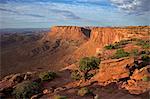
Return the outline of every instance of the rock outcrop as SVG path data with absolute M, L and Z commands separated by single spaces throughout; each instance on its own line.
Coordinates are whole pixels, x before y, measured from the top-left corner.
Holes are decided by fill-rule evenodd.
M 125 89 L 129 91 L 129 93 L 134 94 L 141 94 L 150 91 L 150 66 L 146 66 L 140 69 L 134 67 L 136 66 L 133 58 L 120 58 L 122 59 L 118 59 L 106 60 L 101 62 L 99 71 L 91 80 L 91 82 L 96 81 L 101 85 L 104 86 L 108 85 L 114 82 L 118 84 L 120 87 Z
M 134 59 L 132 58 L 122 58 L 120 59 L 116 59 L 103 61 L 101 62 L 99 71 L 95 76 L 93 79 L 95 80 L 93 81 L 98 81 L 100 85 L 105 86 L 113 82 L 116 82 L 120 80 L 121 79 L 129 78 L 130 76 L 130 72 L 129 67 L 130 69 L 133 65 L 134 67 Z
M 132 38 L 139 38 L 143 37 L 149 33 L 150 29 L 150 27 L 146 26 L 140 27 L 136 26 L 138 27 L 100 27 L 102 28 L 96 27 L 91 29 L 91 36 L 90 40 L 94 42 L 94 44 L 97 44 L 99 46 L 103 46 L 107 44 L 111 44 L 117 42 L 121 41 L 120 40 Z
M 90 30 L 88 29 L 76 26 L 53 26 L 50 30 L 50 31 L 47 35 L 47 39 L 51 38 L 52 39 L 56 38 L 54 39 L 72 40 L 78 40 L 83 41 L 88 39 L 90 34 Z
M 150 91 L 150 73 L 149 69 L 150 71 L 150 66 L 147 66 L 139 70 L 137 69 L 134 71 L 132 76 L 130 76 L 130 80 L 126 81 L 128 82 L 123 83 L 122 88 L 124 88 L 130 92 L 132 94 L 140 94 L 146 92 L 146 91 Z

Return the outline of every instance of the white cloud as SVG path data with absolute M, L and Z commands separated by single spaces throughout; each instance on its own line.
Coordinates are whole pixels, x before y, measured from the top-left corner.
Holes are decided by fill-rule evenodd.
M 89 26 L 87 25 L 100 26 L 111 26 L 118 25 L 116 26 L 125 25 L 145 25 L 149 24 L 150 17 L 149 19 L 148 14 L 149 13 L 144 14 L 140 16 L 124 14 L 123 10 L 122 12 L 119 11 L 115 8 L 111 6 L 106 6 L 105 8 L 99 4 L 100 5 L 91 4 L 94 2 L 101 2 L 106 0 L 78 0 L 78 2 L 71 3 L 49 2 L 37 2 L 29 3 L 25 2 L 23 3 L 13 2 L 9 2 L 5 4 L 0 4 L 0 23 L 2 23 L 3 27 L 48 27 L 51 25 L 82 25 Z M 141 1 L 139 4 L 133 0 L 135 4 L 130 0 L 111 0 L 115 6 L 117 6 L 120 8 L 130 12 L 134 11 L 135 8 L 137 12 L 140 10 L 137 10 L 136 6 L 134 7 L 133 5 L 137 5 L 141 6 Z M 80 4 L 79 1 L 83 1 Z M 87 4 L 86 2 L 91 2 Z M 139 6 L 138 9 L 141 9 Z
M 150 0 L 110 0 L 112 3 L 114 5 L 120 9 L 125 11 L 131 14 L 143 14 L 147 12 L 149 13 L 150 7 Z

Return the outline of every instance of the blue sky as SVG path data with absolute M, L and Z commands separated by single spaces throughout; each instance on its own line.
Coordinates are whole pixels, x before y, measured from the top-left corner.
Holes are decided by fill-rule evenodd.
M 150 13 L 150 0 L 0 0 L 0 28 L 47 28 L 51 26 L 58 25 L 68 25 L 89 26 L 118 26 L 137 25 L 149 25 L 150 23 L 150 17 L 149 19 Z

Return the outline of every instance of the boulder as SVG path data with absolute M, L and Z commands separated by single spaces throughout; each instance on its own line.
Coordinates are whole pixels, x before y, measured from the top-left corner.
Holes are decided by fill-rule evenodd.
M 43 90 L 43 94 L 48 94 L 53 92 L 55 90 L 52 88 L 48 88 L 50 89 L 45 89 Z
M 54 93 L 58 93 L 58 92 L 66 90 L 66 87 L 59 87 L 55 89 L 54 92 Z
M 24 80 L 30 80 L 31 79 L 34 74 L 35 76 L 35 72 L 27 72 L 24 76 Z

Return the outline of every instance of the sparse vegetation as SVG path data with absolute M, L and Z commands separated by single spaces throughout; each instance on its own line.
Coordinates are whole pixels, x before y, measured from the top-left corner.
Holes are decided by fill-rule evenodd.
M 136 44 L 136 45 L 141 46 L 142 46 L 142 48 L 146 49 L 150 48 L 150 40 L 145 40 L 139 39 Z
M 131 38 L 130 41 L 138 41 L 140 39 L 136 38 Z
M 91 73 L 86 73 L 84 78 L 87 79 L 89 79 L 95 75 Z
M 55 97 L 54 95 L 54 99 L 67 99 L 67 97 L 65 96 L 56 95 Z
M 84 57 L 86 58 L 82 58 L 79 63 L 79 69 L 81 72 L 81 76 L 84 80 L 89 79 L 95 74 L 88 73 L 89 71 L 94 70 L 99 68 L 100 60 L 99 58 L 93 57 Z
M 149 81 L 149 77 L 148 76 L 144 76 L 142 79 L 142 81 L 146 82 Z
M 118 49 L 115 54 L 112 58 L 117 58 L 118 59 L 119 58 L 126 57 L 130 55 L 129 53 L 124 51 L 124 49 Z
M 121 41 L 116 43 L 115 45 L 118 46 L 124 45 L 128 44 L 130 40 L 121 40 Z
M 150 51 L 148 50 L 144 50 L 139 53 L 141 56 L 143 54 L 150 55 Z
M 27 99 L 31 97 L 31 96 L 40 92 L 40 87 L 38 83 L 29 81 L 25 81 L 21 83 L 20 82 L 17 86 L 16 84 L 16 88 L 14 90 L 13 94 L 15 94 L 17 99 Z
M 93 73 L 89 73 L 89 71 L 94 70 L 99 68 L 100 60 L 99 58 L 93 57 L 85 57 L 81 59 L 79 63 L 79 70 L 76 70 L 72 71 L 71 76 L 72 79 L 76 80 L 85 79 L 83 80 L 89 79 L 94 76 L 95 73 L 91 72 Z
M 71 74 L 71 78 L 75 80 L 80 80 L 81 78 L 80 72 L 78 70 L 74 70 Z
M 145 43 L 147 44 L 142 45 L 142 48 L 146 49 L 150 48 L 150 44 L 149 43 Z
M 145 54 L 143 54 L 141 58 L 144 62 L 150 62 L 150 56 Z
M 138 56 L 139 52 L 138 49 L 134 49 L 129 53 L 134 56 Z
M 43 72 L 39 74 L 39 78 L 43 81 L 53 80 L 56 76 L 56 73 L 52 72 Z
M 112 49 L 116 49 L 120 48 L 124 45 L 128 44 L 130 40 L 122 40 L 119 42 L 117 42 L 113 44 L 110 44 L 104 47 L 104 48 L 108 50 Z
M 100 59 L 95 57 L 84 57 L 86 58 L 82 58 L 79 63 L 79 67 L 80 71 L 89 71 L 95 69 L 97 69 L 100 63 Z
M 108 50 L 113 49 L 115 49 L 115 46 L 112 44 L 108 44 L 110 45 L 106 45 L 104 48 Z
M 78 90 L 78 95 L 80 96 L 84 96 L 90 94 L 92 94 L 92 91 L 86 87 L 84 87 Z

